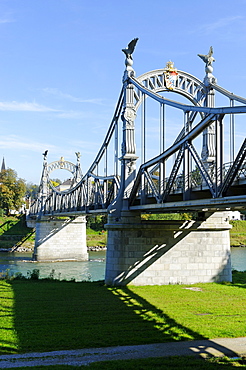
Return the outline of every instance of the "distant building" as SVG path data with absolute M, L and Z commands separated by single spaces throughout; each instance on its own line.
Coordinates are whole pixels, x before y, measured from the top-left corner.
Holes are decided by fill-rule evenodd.
M 64 191 L 70 189 L 72 185 L 72 181 L 73 180 L 69 179 L 65 181 L 61 184 L 56 187 L 57 190 L 60 191 Z
M 4 157 L 3 157 L 1 169 L 1 172 L 5 170 L 6 170 L 5 162 Z
M 231 220 L 244 220 L 245 218 L 245 216 L 238 211 L 229 211 L 228 214 L 228 219 Z

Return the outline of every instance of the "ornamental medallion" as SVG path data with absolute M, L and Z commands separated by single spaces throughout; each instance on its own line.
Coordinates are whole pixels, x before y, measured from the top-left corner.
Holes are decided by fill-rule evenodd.
M 175 88 L 178 75 L 177 69 L 175 68 L 174 67 L 174 63 L 170 61 L 168 63 L 167 61 L 166 67 L 164 71 L 165 80 L 165 84 L 166 88 L 171 89 L 169 90 L 174 90 L 174 88 Z

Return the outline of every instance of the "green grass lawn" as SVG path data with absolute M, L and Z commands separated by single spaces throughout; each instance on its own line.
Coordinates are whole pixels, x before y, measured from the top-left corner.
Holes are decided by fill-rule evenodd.
M 107 242 L 107 233 L 105 230 L 99 231 L 92 230 L 91 228 L 87 228 L 86 233 L 87 246 L 89 247 L 102 246 L 106 246 Z
M 246 221 L 240 220 L 236 220 L 238 221 L 230 221 L 231 226 L 232 224 L 232 228 L 230 231 L 230 245 L 235 246 L 246 245 Z
M 15 353 L 109 346 L 139 344 L 221 337 L 235 337 L 246 336 L 246 284 L 245 273 L 234 274 L 234 284 L 196 284 L 197 290 L 186 289 L 194 286 L 175 285 L 115 288 L 105 286 L 102 282 L 84 283 L 49 281 L 0 281 L 1 312 L 0 321 L 0 353 Z
M 18 216 L 0 216 L 0 248 L 10 248 L 17 244 L 19 245 L 26 246 L 34 245 L 34 237 L 35 239 L 34 231 L 26 226 L 25 217 L 20 215 Z

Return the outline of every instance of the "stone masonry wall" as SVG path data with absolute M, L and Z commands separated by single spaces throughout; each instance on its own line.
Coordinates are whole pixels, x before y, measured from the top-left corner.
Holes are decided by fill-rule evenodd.
M 81 216 L 74 219 L 51 219 L 47 217 L 42 217 L 42 219 L 36 222 L 36 234 L 34 252 L 33 256 L 34 260 L 45 262 L 46 261 L 73 261 L 71 260 L 79 261 L 88 260 L 88 257 L 86 241 L 86 220 L 85 216 Z
M 140 216 L 129 212 L 123 214 L 120 220 L 116 221 L 110 217 L 106 226 L 108 230 L 108 238 L 105 283 L 112 285 L 125 285 L 129 283 L 137 285 L 193 284 L 198 282 L 231 281 L 231 267 L 229 233 L 230 225 L 226 218 L 226 213 L 218 212 L 206 215 L 206 221 L 141 221 Z

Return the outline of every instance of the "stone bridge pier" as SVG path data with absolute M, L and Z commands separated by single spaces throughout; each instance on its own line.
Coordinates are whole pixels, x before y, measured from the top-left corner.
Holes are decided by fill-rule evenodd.
M 122 217 L 118 220 L 109 215 L 107 224 L 108 236 L 105 283 L 111 285 L 125 285 L 130 283 L 136 285 L 192 284 L 202 282 L 232 281 L 231 269 L 230 246 L 229 231 L 231 227 L 228 221 L 226 212 L 204 213 L 199 221 L 142 221 L 140 215 L 133 212 L 122 212 Z
M 57 261 L 83 261 L 88 260 L 88 256 L 86 240 L 86 217 L 84 216 L 69 218 L 49 217 L 43 216 L 38 220 L 36 222 L 36 231 L 35 244 L 33 256 L 33 259 L 40 262 Z

